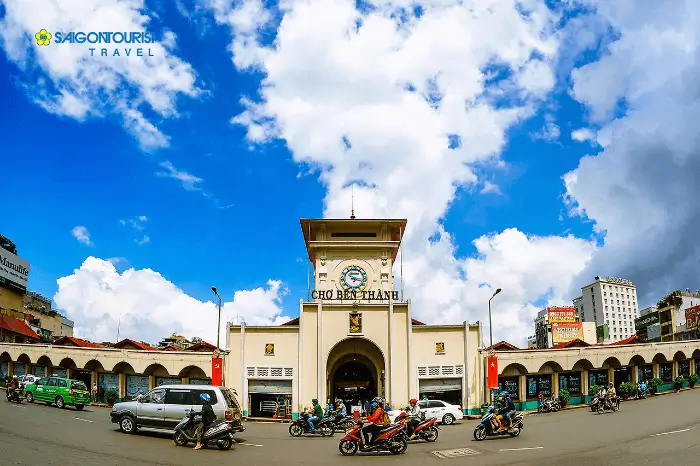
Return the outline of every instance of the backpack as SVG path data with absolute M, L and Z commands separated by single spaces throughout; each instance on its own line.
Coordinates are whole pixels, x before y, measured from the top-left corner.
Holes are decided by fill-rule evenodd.
M 382 421 L 384 426 L 389 426 L 391 423 L 389 416 L 386 411 L 385 413 L 384 411 Z

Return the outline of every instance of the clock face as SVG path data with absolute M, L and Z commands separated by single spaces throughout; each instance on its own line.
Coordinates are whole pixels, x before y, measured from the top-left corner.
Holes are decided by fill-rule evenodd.
M 367 275 L 363 268 L 356 265 L 350 265 L 341 271 L 340 282 L 343 288 L 347 290 L 355 291 L 364 289 L 367 283 Z

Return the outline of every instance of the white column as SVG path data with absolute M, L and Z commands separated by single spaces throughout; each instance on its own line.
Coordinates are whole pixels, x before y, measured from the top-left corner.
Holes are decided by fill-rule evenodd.
M 293 375 L 296 379 L 297 389 L 296 399 L 292 399 L 292 403 L 296 408 L 297 413 L 301 413 L 301 401 L 303 398 L 302 390 L 303 384 L 302 368 L 303 358 L 303 324 L 302 326 L 303 318 L 303 299 L 300 299 L 299 308 L 299 329 L 298 338 L 299 350 L 297 372 Z
M 467 410 L 467 413 L 469 413 L 469 386 L 468 384 L 469 380 L 468 376 L 469 366 L 469 322 L 465 320 L 464 324 L 465 328 L 465 333 L 464 364 L 463 382 L 462 397 L 462 402 L 463 410 Z
M 317 366 L 318 370 L 317 383 L 317 393 L 314 398 L 318 398 L 320 403 L 325 403 L 324 393 L 325 389 L 325 382 L 324 384 L 325 377 L 322 350 L 322 301 L 318 299 L 317 308 Z
M 386 379 L 388 386 L 386 391 L 387 395 L 387 399 L 386 402 L 393 402 L 393 356 L 393 339 L 392 335 L 393 331 L 393 300 L 389 300 L 388 321 L 388 331 L 389 349 L 387 357 L 387 371 L 388 373 Z
M 245 322 L 240 322 L 240 356 L 241 376 L 242 398 L 241 402 L 243 406 L 244 413 L 248 414 L 248 383 L 247 370 L 245 358 Z

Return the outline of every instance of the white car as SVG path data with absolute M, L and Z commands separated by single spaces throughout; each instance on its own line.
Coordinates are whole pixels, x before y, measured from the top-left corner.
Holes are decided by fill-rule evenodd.
M 417 403 L 421 412 L 425 414 L 425 418 L 428 419 L 435 417 L 438 423 L 449 425 L 453 424 L 455 421 L 463 419 L 463 414 L 460 406 L 451 404 L 440 400 L 422 400 Z M 391 419 L 395 419 L 401 412 L 401 410 L 393 410 L 388 413 Z

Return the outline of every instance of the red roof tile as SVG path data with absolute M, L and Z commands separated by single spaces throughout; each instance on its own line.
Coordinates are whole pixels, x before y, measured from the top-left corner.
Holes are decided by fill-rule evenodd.
M 489 350 L 493 348 L 495 351 L 502 350 L 517 350 L 521 349 L 512 344 L 505 341 L 501 341 L 496 343 L 490 347 L 486 348 L 486 350 Z
M 216 345 L 214 345 L 204 341 L 201 342 L 196 344 L 186 349 L 186 351 L 212 351 L 216 350 Z
M 78 347 L 87 348 L 101 348 L 102 345 L 85 340 L 75 337 L 65 336 L 60 338 L 53 342 L 53 345 L 62 346 L 71 346 L 71 344 Z
M 0 328 L 26 337 L 38 340 L 39 336 L 24 322 L 18 319 L 4 315 L 0 315 Z
M 130 344 L 136 347 L 141 350 L 144 350 L 157 351 L 158 349 L 144 343 L 138 342 L 128 338 L 122 340 L 114 345 L 115 348 L 120 348 L 125 345 Z
M 561 343 L 552 346 L 552 349 L 559 349 L 564 348 L 573 347 L 577 345 L 581 345 L 585 347 L 592 346 L 592 345 L 580 339 L 576 338 L 576 339 Z

